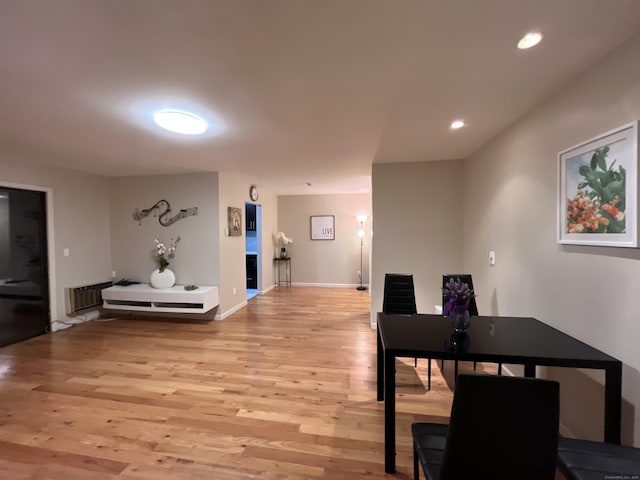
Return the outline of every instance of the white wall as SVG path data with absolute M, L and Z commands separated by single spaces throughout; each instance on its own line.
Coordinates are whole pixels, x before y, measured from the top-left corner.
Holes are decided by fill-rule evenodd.
M 53 282 L 56 288 L 56 310 L 52 319 L 69 320 L 65 313 L 64 288 L 111 280 L 112 269 L 118 278 L 128 278 L 145 282 L 156 265 L 152 256 L 154 234 L 158 234 L 165 243 L 172 237 L 181 236 L 176 254 L 169 268 L 174 271 L 178 283 L 218 285 L 220 289 L 220 305 L 216 318 L 223 318 L 245 304 L 246 288 L 244 237 L 233 238 L 222 235 L 226 224 L 226 207 L 231 205 L 243 208 L 248 199 L 249 179 L 215 173 L 115 178 L 111 179 L 38 164 L 20 154 L 0 154 L 0 183 L 9 186 L 20 184 L 37 186 L 51 190 L 53 199 L 53 237 L 51 241 L 55 246 Z M 263 242 L 266 254 L 262 257 L 263 292 L 273 288 L 273 271 L 271 238 L 277 231 L 277 195 L 261 188 L 259 202 L 262 206 Z M 189 217 L 163 228 L 153 216 L 145 218 L 140 226 L 131 216 L 135 208 L 148 208 L 161 199 L 169 200 L 173 211 L 198 206 L 198 216 Z M 65 258 L 62 254 L 63 248 L 69 248 L 71 255 Z
M 343 194 L 339 195 L 311 195 L 279 196 L 278 201 L 278 229 L 295 241 L 286 247 L 291 260 L 291 280 L 294 285 L 331 286 L 356 287 L 360 282 L 358 274 L 360 267 L 360 238 L 357 234 L 361 224 L 357 221 L 357 215 L 367 215 L 367 220 L 364 225 L 366 234 L 363 240 L 363 283 L 368 286 L 369 276 L 369 254 L 371 211 L 371 196 L 367 194 Z M 310 218 L 314 215 L 335 215 L 335 240 L 310 240 Z M 269 243 L 274 254 L 276 246 L 271 239 Z
M 168 268 L 174 272 L 177 284 L 219 285 L 220 275 L 219 254 L 218 173 L 200 173 L 194 174 L 111 178 L 111 245 L 113 264 L 117 279 L 127 278 L 148 284 L 150 273 L 159 266 L 153 256 L 155 234 L 167 245 L 171 238 L 180 237 L 175 255 Z M 167 227 L 161 226 L 157 218 L 150 214 L 139 223 L 131 217 L 135 209 L 143 210 L 151 207 L 160 199 L 168 200 L 174 216 L 179 210 L 194 207 L 198 207 L 198 215 L 186 217 Z
M 111 263 L 108 180 L 102 177 L 50 167 L 37 163 L 38 158 L 33 155 L 25 155 L 0 148 L 0 184 L 11 186 L 16 184 L 32 186 L 50 190 L 53 201 L 53 217 L 52 230 L 49 240 L 55 249 L 49 263 L 53 268 L 50 272 L 50 280 L 55 289 L 53 297 L 56 307 L 51 316 L 52 320 L 68 320 L 65 311 L 64 288 L 107 281 L 110 279 Z M 68 248 L 71 253 L 68 257 L 63 256 L 63 248 Z M 54 329 L 60 326 L 56 324 Z
M 623 361 L 623 443 L 640 445 L 640 356 L 637 341 L 640 336 L 639 308 L 636 297 L 640 291 L 640 250 L 605 247 L 561 246 L 556 243 L 557 152 L 640 117 L 640 37 L 637 37 L 523 118 L 467 160 L 465 169 L 464 238 L 465 270 L 473 272 L 475 284 L 491 294 L 478 297 L 479 310 L 495 314 L 533 316 Z M 603 374 L 569 369 L 550 369 L 548 377 L 561 379 L 561 421 L 568 431 L 584 438 L 602 439 L 602 422 Z M 489 249 L 497 252 L 496 266 L 490 268 L 487 259 Z
M 262 221 L 261 239 L 262 253 L 261 258 L 262 264 L 260 280 L 261 277 L 262 282 L 259 286 L 262 292 L 266 292 L 274 287 L 274 282 L 273 245 L 273 235 L 278 233 L 278 198 L 275 194 L 264 189 L 260 189 L 260 197 L 256 203 L 261 205 Z
M 461 161 L 441 161 L 412 163 L 374 164 L 372 180 L 373 220 L 372 254 L 371 321 L 373 325 L 376 321 L 376 315 L 382 308 L 384 277 L 385 273 L 413 273 L 418 312 L 433 313 L 435 304 L 441 304 L 441 285 L 443 273 L 462 273 L 463 218 L 462 209 L 464 192 L 462 181 L 463 165 Z
M 220 172 L 219 177 L 219 229 L 221 233 L 220 240 L 220 306 L 217 318 L 225 318 L 246 304 L 246 258 L 245 203 L 250 202 L 249 195 L 249 188 L 255 182 L 253 178 Z M 265 189 L 260 188 L 257 204 L 262 205 L 262 283 L 261 290 L 266 291 L 273 288 L 273 272 L 271 242 L 271 236 L 277 232 L 277 196 Z M 225 234 L 227 227 L 227 207 L 234 207 L 242 209 L 242 236 L 232 237 Z

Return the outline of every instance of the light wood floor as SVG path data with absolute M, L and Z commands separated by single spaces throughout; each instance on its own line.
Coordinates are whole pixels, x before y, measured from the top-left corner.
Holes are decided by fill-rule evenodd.
M 376 335 L 369 325 L 369 293 L 350 289 L 283 287 L 249 301 L 249 306 L 223 321 L 208 322 L 129 320 L 95 321 L 0 349 L 0 479 L 30 479 L 99 480 L 108 479 L 320 479 L 385 478 L 383 462 L 383 404 L 376 402 Z M 451 402 L 452 362 L 445 363 L 445 378 L 433 361 L 432 390 L 426 393 L 427 360 L 420 360 L 417 374 L 411 358 L 398 365 L 397 478 L 412 478 L 410 424 L 416 419 L 447 422 Z M 479 366 L 493 372 L 494 365 Z

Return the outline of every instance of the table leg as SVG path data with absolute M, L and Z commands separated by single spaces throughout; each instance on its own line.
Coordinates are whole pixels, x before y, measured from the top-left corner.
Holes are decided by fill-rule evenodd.
M 385 352 L 384 365 L 385 375 L 384 382 L 385 388 L 384 397 L 384 412 L 385 436 L 384 440 L 385 448 L 385 473 L 395 473 L 396 469 L 395 464 L 395 409 L 395 355 Z
M 621 411 L 622 395 L 621 391 L 622 373 L 622 367 L 619 362 L 618 364 L 608 367 L 605 374 L 605 414 L 604 437 L 604 441 L 608 443 L 621 444 Z
M 533 363 L 525 363 L 524 366 L 524 376 L 527 377 L 531 378 L 535 378 L 536 374 L 536 365 Z
M 381 335 L 379 327 L 377 329 L 377 401 L 381 401 L 384 400 L 384 349 L 382 345 Z

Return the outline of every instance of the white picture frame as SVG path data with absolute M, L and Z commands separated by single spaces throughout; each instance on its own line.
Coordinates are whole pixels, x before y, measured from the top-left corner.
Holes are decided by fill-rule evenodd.
M 558 153 L 558 184 L 557 239 L 559 244 L 623 247 L 637 248 L 638 202 L 637 195 L 638 173 L 638 122 L 634 121 L 585 141 Z
M 335 240 L 335 216 L 331 215 L 310 216 L 310 226 L 311 240 Z

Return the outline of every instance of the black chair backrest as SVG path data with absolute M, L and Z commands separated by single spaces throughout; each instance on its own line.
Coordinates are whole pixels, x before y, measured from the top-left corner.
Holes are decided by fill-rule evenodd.
M 413 277 L 412 274 L 406 274 L 386 273 L 385 278 L 383 304 L 383 313 L 392 314 L 417 314 Z
M 554 480 L 558 447 L 559 415 L 559 382 L 532 378 L 480 375 L 458 375 L 447 439 L 442 460 L 440 480 L 454 479 L 537 480 Z
M 474 291 L 474 295 L 478 294 L 477 293 L 474 288 L 471 274 L 443 274 L 442 285 L 444 289 L 446 284 L 451 279 L 455 280 L 459 278 L 461 282 L 466 284 Z M 477 316 L 478 312 L 475 296 L 470 299 L 469 305 L 469 314 Z M 444 291 L 443 289 L 442 296 L 442 307 L 444 307 L 449 300 L 449 297 L 445 295 Z

